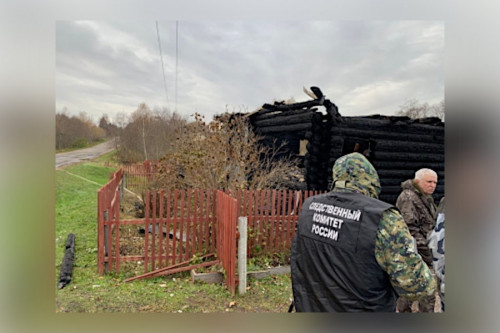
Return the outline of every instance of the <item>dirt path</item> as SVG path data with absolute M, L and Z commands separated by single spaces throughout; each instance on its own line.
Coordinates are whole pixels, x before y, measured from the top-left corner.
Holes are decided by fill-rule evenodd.
M 58 169 L 69 165 L 78 163 L 95 158 L 114 149 L 115 147 L 114 139 L 105 142 L 98 145 L 92 147 L 74 151 L 56 154 L 56 169 Z

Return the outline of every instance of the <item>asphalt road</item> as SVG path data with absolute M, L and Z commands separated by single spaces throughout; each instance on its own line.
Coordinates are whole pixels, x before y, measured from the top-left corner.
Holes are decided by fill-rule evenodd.
M 74 151 L 56 154 L 56 169 L 70 165 L 93 159 L 97 157 L 114 149 L 115 144 L 113 139 L 108 141 L 92 147 Z

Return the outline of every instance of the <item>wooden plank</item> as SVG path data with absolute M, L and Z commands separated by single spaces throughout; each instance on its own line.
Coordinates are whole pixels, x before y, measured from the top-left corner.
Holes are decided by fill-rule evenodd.
M 317 111 L 319 109 L 315 108 L 310 108 L 306 109 L 290 110 L 285 112 L 281 111 L 275 111 L 267 113 L 261 114 L 259 114 L 254 117 L 252 117 L 252 123 L 255 127 L 255 124 L 259 121 L 276 118 L 279 117 L 288 117 L 298 115 L 302 115 L 312 113 Z
M 274 246 L 274 242 L 276 237 L 276 211 L 277 207 L 276 203 L 277 197 L 277 192 L 276 190 L 272 190 L 271 213 L 269 227 L 269 248 L 272 252 L 273 251 L 275 250 Z
M 97 239 L 98 247 L 98 271 L 99 275 L 104 275 L 104 199 L 104 187 L 98 191 L 98 235 Z
M 163 247 L 164 243 L 163 230 L 166 230 L 166 228 L 164 216 L 164 190 L 160 191 L 159 213 L 159 251 L 158 255 L 159 261 L 159 267 L 164 267 L 163 264 Z M 166 233 L 166 237 L 164 238 L 168 238 L 168 233 Z
M 157 227 L 157 191 L 153 191 L 152 196 L 152 228 L 151 237 L 152 241 L 151 248 L 151 270 L 155 271 L 156 267 L 156 249 Z M 162 233 L 160 229 L 157 233 Z M 150 229 L 146 229 L 146 233 L 148 230 Z
M 208 211 L 209 217 L 209 222 L 208 224 L 209 228 L 208 232 L 210 236 L 211 247 L 212 251 L 211 252 L 216 250 L 217 243 L 216 242 L 216 237 L 218 230 L 219 227 L 216 222 L 216 190 L 210 190 L 210 210 Z
M 179 218 L 178 217 L 179 211 L 178 207 L 178 203 L 179 191 L 175 188 L 173 195 L 173 207 L 172 205 L 173 218 L 172 222 L 173 224 L 173 228 L 172 233 L 173 231 L 172 246 L 171 256 L 172 258 L 172 264 L 176 264 L 177 253 L 176 249 L 177 245 L 177 237 L 176 237 Z
M 282 111 L 293 110 L 303 108 L 309 108 L 311 107 L 323 105 L 325 99 L 323 95 L 322 97 L 314 100 L 289 104 L 284 104 L 280 105 L 274 104 L 275 105 L 267 104 L 267 103 L 263 105 L 263 108 L 270 110 L 278 110 Z
M 262 120 L 256 120 L 253 125 L 257 128 L 273 126 L 277 126 L 293 124 L 308 123 L 312 120 L 314 112 L 308 111 L 299 114 L 289 115 L 285 113 L 278 116 Z
M 425 153 L 444 154 L 444 143 L 426 142 L 412 142 L 397 140 L 381 140 L 376 141 L 375 153 L 382 151 L 386 151 L 390 152 L 393 151 L 402 152 Z
M 146 199 L 145 206 L 145 227 L 144 248 L 144 272 L 148 272 L 149 256 L 149 231 L 148 233 L 150 222 L 150 192 L 151 191 L 147 190 L 145 195 Z
M 165 249 L 166 247 L 165 259 L 166 265 L 164 266 L 169 266 L 169 260 L 172 258 L 170 246 L 170 237 L 169 237 L 172 224 L 171 211 L 172 190 L 168 188 L 167 193 L 167 200 L 166 205 L 167 203 L 166 212 L 166 236 L 167 234 Z M 173 265 L 173 261 L 172 259 L 172 263 Z
M 184 247 L 183 241 L 184 235 L 185 215 L 184 207 L 185 203 L 184 199 L 185 195 L 185 191 L 183 188 L 180 192 L 180 216 L 179 220 L 180 228 L 179 243 L 178 241 L 179 251 L 179 256 L 178 258 L 179 262 L 183 260 L 184 255 L 184 251 L 183 247 Z M 174 234 L 175 238 L 177 234 Z
M 312 128 L 312 124 L 310 123 L 299 123 L 301 124 L 296 124 L 286 125 L 276 126 L 260 127 L 256 129 L 257 134 L 268 134 L 273 133 L 292 132 L 308 130 Z
M 115 196 L 117 199 L 115 202 L 114 208 L 114 212 L 115 232 L 115 256 L 116 260 L 115 265 L 115 270 L 117 274 L 119 274 L 120 268 L 120 204 L 119 191 L 117 187 L 116 188 L 115 192 Z M 118 187 L 118 183 L 117 181 L 117 185 Z
M 363 129 L 340 127 L 331 127 L 330 134 L 331 140 L 337 140 L 337 136 L 341 139 L 348 137 L 354 137 L 368 139 L 378 140 L 382 139 L 398 141 L 417 142 L 432 142 L 442 144 L 444 143 L 444 133 L 437 135 L 431 135 L 423 133 L 396 132 L 388 132 L 383 130 L 369 129 L 370 130 Z
M 186 240 L 185 247 L 186 249 L 185 254 L 185 258 L 186 260 L 192 256 L 194 254 L 193 251 L 194 240 L 193 240 L 191 235 L 192 233 L 192 223 L 191 216 L 192 202 L 191 204 L 192 196 L 192 189 L 188 189 L 187 192 L 187 204 L 186 211 L 187 209 L 186 226 Z
M 194 229 L 195 227 L 193 239 L 194 250 L 193 250 L 195 254 L 200 253 L 201 253 L 201 236 L 200 238 L 201 233 L 200 228 L 201 226 L 198 221 L 199 214 L 199 209 L 201 205 L 199 198 L 199 194 L 198 189 L 194 189 L 194 197 L 193 201 L 194 201 L 193 205 L 194 209 Z

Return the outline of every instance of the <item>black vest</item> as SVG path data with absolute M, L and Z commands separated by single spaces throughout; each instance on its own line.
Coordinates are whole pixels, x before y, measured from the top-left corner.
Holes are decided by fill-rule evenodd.
M 297 312 L 361 312 L 380 311 L 395 312 L 397 295 L 392 286 L 387 275 L 379 266 L 374 256 L 375 240 L 382 213 L 393 206 L 376 199 L 371 198 L 358 193 L 347 193 L 331 192 L 309 198 L 304 202 L 297 226 L 297 232 L 292 244 L 291 264 L 292 284 L 294 301 Z

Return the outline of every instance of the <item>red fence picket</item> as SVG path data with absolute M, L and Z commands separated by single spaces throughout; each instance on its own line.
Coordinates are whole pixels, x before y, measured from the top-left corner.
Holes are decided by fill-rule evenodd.
M 216 214 L 218 222 L 217 229 L 217 255 L 221 262 L 226 274 L 226 283 L 232 295 L 235 295 L 236 283 L 236 230 L 238 215 L 238 201 L 222 191 L 217 191 L 216 210 Z

